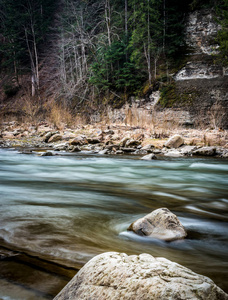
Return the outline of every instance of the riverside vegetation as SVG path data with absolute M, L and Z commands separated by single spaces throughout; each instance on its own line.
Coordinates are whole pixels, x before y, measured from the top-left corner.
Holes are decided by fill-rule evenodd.
M 2 0 L 0 4 L 0 80 L 1 118 L 6 119 L 12 117 L 37 119 L 50 118 L 53 110 L 57 106 L 66 111 L 65 118 L 70 114 L 74 119 L 79 112 L 88 123 L 93 114 L 98 112 L 105 116 L 109 108 L 121 108 L 125 103 L 132 104 L 132 97 L 139 99 L 150 99 L 151 94 L 157 91 L 161 93 L 160 106 L 168 108 L 177 107 L 193 108 L 197 105 L 201 90 L 206 84 L 202 80 L 200 85 L 189 88 L 176 84 L 174 75 L 185 66 L 194 73 L 195 67 L 207 63 L 206 70 L 200 70 L 200 76 L 195 78 L 212 78 L 215 71 L 224 68 L 220 83 L 216 82 L 215 87 L 210 82 L 208 86 L 214 94 L 207 97 L 206 114 L 218 114 L 219 107 L 226 113 L 225 102 L 220 99 L 225 88 L 225 80 L 227 61 L 227 0 L 189 0 L 184 3 L 179 0 L 141 1 L 138 6 L 134 0 L 116 1 L 105 0 L 101 1 L 91 0 L 69 0 L 47 1 L 21 0 L 16 2 L 11 0 Z M 228 126 L 220 114 L 220 121 L 216 120 L 216 127 Z M 193 59 L 193 65 L 185 64 Z M 194 17 L 200 11 L 200 18 Z M 192 23 L 197 28 L 195 33 Z M 201 121 L 207 125 L 206 119 Z M 189 31 L 192 35 L 189 41 Z M 187 21 L 189 15 L 193 16 Z M 186 25 L 189 21 L 190 27 Z M 194 122 L 195 126 L 200 124 Z M 202 49 L 198 49 L 200 44 Z

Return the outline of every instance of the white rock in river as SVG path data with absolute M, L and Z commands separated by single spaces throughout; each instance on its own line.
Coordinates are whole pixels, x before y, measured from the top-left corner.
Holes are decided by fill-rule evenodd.
M 156 155 L 152 153 L 147 155 L 146 155 L 141 158 L 141 160 L 152 160 L 157 159 Z
M 155 258 L 148 254 L 133 255 L 129 257 L 126 253 L 109 252 L 96 256 L 86 264 L 54 299 L 55 300 L 113 300 L 158 300 L 187 299 L 216 300 L 220 299 L 223 300 L 228 299 L 228 295 L 224 292 L 209 278 L 195 273 L 189 269 L 183 266 L 164 258 Z
M 160 208 L 153 211 L 149 214 L 139 219 L 134 222 L 129 226 L 128 230 L 132 231 L 139 235 L 143 236 L 147 236 L 160 239 L 167 241 L 171 241 L 176 240 L 183 239 L 187 234 L 183 226 L 178 219 L 176 215 L 171 212 L 166 208 Z

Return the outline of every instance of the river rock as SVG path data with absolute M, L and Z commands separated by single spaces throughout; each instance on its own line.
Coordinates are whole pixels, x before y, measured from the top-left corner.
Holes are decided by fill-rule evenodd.
M 167 151 L 164 155 L 164 156 L 175 157 L 180 157 L 184 156 L 184 154 L 177 150 L 169 150 L 171 151 Z
M 56 142 L 62 140 L 62 135 L 58 134 L 56 134 L 52 135 L 48 140 L 48 143 L 51 143 Z
M 201 148 L 200 148 L 194 151 L 193 152 L 194 155 L 211 156 L 214 156 L 216 153 L 216 147 L 203 147 Z
M 101 143 L 101 139 L 96 137 L 92 137 L 87 139 L 88 141 L 88 143 L 92 144 L 96 144 Z
M 117 150 L 116 153 L 117 154 L 122 155 L 120 154 L 124 154 L 125 153 L 121 150 Z
M 153 237 L 151 238 L 156 238 L 167 241 L 172 241 L 181 239 L 186 238 L 187 234 L 183 226 L 178 219 L 176 215 L 171 212 L 166 208 L 161 208 L 151 212 L 151 213 L 137 220 L 130 225 L 128 229 L 130 231 L 132 231 L 139 235 L 144 236 Z
M 146 150 L 148 153 L 153 152 L 154 148 L 154 145 L 150 144 L 148 144 L 144 146 L 143 145 L 142 150 Z
M 47 151 L 39 155 L 42 156 L 53 156 L 54 155 L 53 152 L 49 151 Z
M 147 155 L 146 155 L 141 158 L 141 160 L 152 160 L 157 159 L 156 155 L 152 153 Z
M 106 148 L 107 149 L 100 150 L 98 153 L 102 155 L 109 154 L 110 150 Z
M 43 142 L 47 143 L 52 136 L 59 133 L 57 130 L 57 132 L 49 131 L 44 135 L 43 140 Z
M 122 150 L 122 151 L 127 153 L 134 152 L 136 152 L 134 151 L 137 149 L 133 148 L 128 147 L 130 148 L 126 147 L 121 147 L 120 150 Z
M 171 137 L 166 142 L 164 145 L 165 147 L 170 148 L 177 148 L 184 144 L 184 139 L 179 135 L 175 135 Z
M 125 147 L 126 143 L 129 139 L 128 137 L 124 137 L 120 142 L 120 147 Z
M 108 135 L 113 135 L 114 133 L 114 131 L 109 129 L 106 130 L 105 131 L 104 129 L 103 134 Z
M 119 145 L 117 144 L 109 144 L 111 145 L 106 145 L 105 148 L 112 151 L 113 150 L 118 150 L 119 149 Z
M 88 144 L 87 138 L 85 136 L 81 135 L 80 135 L 76 137 L 70 142 L 70 144 L 75 146 L 80 145 L 78 146 Z
M 131 147 L 138 146 L 140 143 L 138 140 L 130 139 L 126 141 L 125 146 L 126 147 Z
M 60 144 L 54 145 L 53 148 L 55 151 L 63 151 L 68 149 L 68 143 L 62 143 Z
M 96 256 L 86 263 L 74 277 L 53 300 L 77 300 L 81 299 L 88 300 L 145 300 L 154 299 L 152 300 L 196 299 L 209 300 L 228 299 L 228 295 L 223 291 L 209 278 L 198 274 L 187 268 L 181 265 L 161 257 L 156 258 L 148 254 L 133 255 L 129 256 L 124 253 L 108 252 Z
M 81 150 L 79 146 L 70 146 L 72 147 L 68 150 L 73 153 L 74 152 L 80 152 Z
M 181 148 L 181 153 L 187 156 L 191 156 L 193 154 L 193 150 L 194 152 L 197 148 L 197 146 L 193 146 L 187 145 Z

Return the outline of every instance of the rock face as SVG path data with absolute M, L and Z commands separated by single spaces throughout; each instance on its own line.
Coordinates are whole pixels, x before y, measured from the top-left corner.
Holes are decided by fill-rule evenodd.
M 204 62 L 188 62 L 175 76 L 175 80 L 182 80 L 201 79 L 211 79 L 216 78 L 220 76 L 223 76 L 223 71 L 221 67 L 215 65 L 211 65 Z
M 170 148 L 177 148 L 184 144 L 184 139 L 179 135 L 175 135 L 171 137 L 170 137 L 166 143 L 164 145 L 165 147 Z
M 201 11 L 196 11 L 188 15 L 185 30 L 186 41 L 187 45 L 195 48 L 196 53 L 203 53 L 208 55 L 215 54 L 218 46 L 215 42 L 216 35 L 218 31 L 222 27 L 217 23 L 216 23 L 214 14 L 209 10 L 199 10 Z
M 189 269 L 164 258 L 155 258 L 148 254 L 135 255 L 129 256 L 124 253 L 108 252 L 97 256 L 90 260 L 53 300 L 77 300 L 82 299 L 89 300 L 139 300 L 192 299 L 202 299 L 207 300 L 228 299 L 228 295 L 225 293 L 209 278 L 195 273 Z
M 185 238 L 187 234 L 183 226 L 180 222 L 177 217 L 166 208 L 161 208 L 156 210 L 155 210 L 149 214 L 144 217 L 137 220 L 130 225 L 128 229 L 130 231 L 132 231 L 139 235 L 144 236 L 149 236 L 149 237 L 161 239 L 166 241 L 170 241 L 177 240 Z

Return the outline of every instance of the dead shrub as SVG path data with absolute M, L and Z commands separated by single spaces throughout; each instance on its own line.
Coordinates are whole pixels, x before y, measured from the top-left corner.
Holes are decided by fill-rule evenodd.
M 47 104 L 46 102 L 45 108 L 47 109 L 47 117 L 48 121 L 52 123 L 57 129 L 63 129 L 66 125 L 69 126 L 73 125 L 74 121 L 74 120 L 68 108 L 65 107 L 60 104 L 56 103 L 54 100 L 50 100 Z

